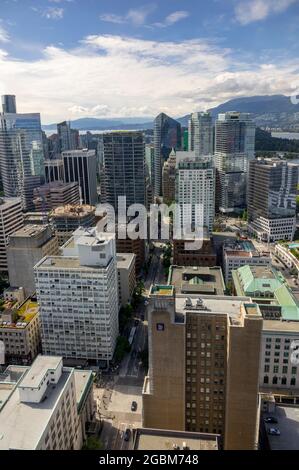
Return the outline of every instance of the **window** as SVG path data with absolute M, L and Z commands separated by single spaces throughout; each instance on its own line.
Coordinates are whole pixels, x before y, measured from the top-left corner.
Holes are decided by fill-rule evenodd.
M 276 376 L 274 376 L 272 382 L 272 384 L 277 384 L 278 380 Z
M 270 368 L 270 366 L 269 365 L 265 365 L 264 370 L 265 373 L 269 372 Z
M 268 376 L 264 376 L 264 384 L 268 384 L 269 382 L 269 377 Z
M 296 378 L 293 377 L 291 380 L 290 384 L 291 386 L 295 386 L 296 384 Z
M 297 372 L 297 367 L 292 367 L 291 373 L 294 374 L 298 373 Z

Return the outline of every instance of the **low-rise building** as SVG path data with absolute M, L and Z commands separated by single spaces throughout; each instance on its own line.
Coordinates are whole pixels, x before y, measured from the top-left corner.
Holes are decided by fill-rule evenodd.
M 299 303 L 293 294 L 282 274 L 271 267 L 261 266 L 244 266 L 233 272 L 234 291 L 237 296 L 244 295 L 250 296 L 259 305 L 263 318 L 263 325 L 259 376 L 260 390 L 275 393 L 293 396 L 299 394 L 299 368 L 296 357 L 296 349 L 299 344 Z
M 173 264 L 179 266 L 204 266 L 208 267 L 217 265 L 217 256 L 213 246 L 212 240 L 206 234 L 201 242 L 201 247 L 197 248 L 198 242 L 193 240 L 183 239 L 173 239 Z M 192 244 L 194 244 L 194 249 L 192 249 Z
M 291 270 L 294 270 L 299 279 L 299 242 L 293 242 L 291 243 L 277 243 L 275 246 L 275 256 L 286 266 Z
M 62 357 L 38 356 L 31 367 L 9 366 L 4 373 L 0 375 L 0 450 L 80 450 L 85 437 L 83 431 L 87 422 L 94 417 L 94 410 L 91 381 L 92 371 L 82 371 L 78 372 L 73 369 L 63 367 Z
M 219 444 L 220 436 L 216 434 L 195 433 L 195 432 L 178 431 L 144 428 L 138 428 L 134 434 L 133 450 L 140 450 L 170 451 L 189 450 L 193 451 L 214 450 L 219 450 Z
M 38 304 L 34 298 L 30 298 L 20 304 L 15 300 L 6 301 L 2 306 L 3 310 L 0 314 L 0 341 L 4 343 L 5 361 L 6 364 L 11 364 L 30 365 L 41 350 L 41 334 Z
M 222 257 L 225 282 L 227 283 L 232 281 L 232 272 L 233 270 L 245 265 L 271 265 L 271 257 L 270 252 L 266 251 L 261 251 L 256 247 L 252 241 L 248 240 L 236 240 L 228 243 L 224 243 Z
M 224 295 L 226 290 L 221 268 L 216 266 L 215 267 L 183 266 L 171 266 L 169 271 L 168 284 L 174 286 L 177 293 L 188 294 L 196 294 L 200 295 L 204 294 L 213 295 Z
M 136 285 L 136 281 L 135 264 L 136 255 L 131 253 L 118 253 L 117 256 L 118 285 L 119 295 L 119 305 L 124 307 L 131 302 L 134 291 Z
M 54 256 L 59 254 L 59 247 L 57 239 L 49 225 L 28 225 L 15 232 L 10 237 L 7 252 L 9 280 L 12 287 L 24 287 L 26 297 L 32 295 L 35 291 L 34 273 L 33 269 L 36 263 L 41 260 L 44 256 L 52 255 Z

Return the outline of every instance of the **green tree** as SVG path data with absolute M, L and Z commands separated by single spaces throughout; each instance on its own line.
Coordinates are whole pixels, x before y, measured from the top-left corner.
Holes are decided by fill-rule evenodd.
M 104 445 L 103 444 L 98 437 L 93 436 L 89 436 L 91 437 L 88 437 L 83 445 L 82 450 L 102 450 L 104 449 Z
M 123 336 L 118 336 L 114 356 L 114 360 L 117 362 L 121 362 L 125 355 L 130 352 L 131 348 L 131 347 L 127 338 Z

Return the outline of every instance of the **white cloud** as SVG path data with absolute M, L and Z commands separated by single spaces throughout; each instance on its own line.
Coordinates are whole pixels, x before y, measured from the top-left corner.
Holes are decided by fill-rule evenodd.
M 244 25 L 267 18 L 271 14 L 276 14 L 284 11 L 290 6 L 299 0 L 248 0 L 246 1 L 242 1 L 236 5 L 235 10 L 235 16 L 238 22 Z
M 0 42 L 5 43 L 9 42 L 10 40 L 9 36 L 6 30 L 0 25 Z
M 64 15 L 64 10 L 63 8 L 49 7 L 47 9 L 43 11 L 42 16 L 48 19 L 52 19 L 57 20 L 62 19 Z
M 163 22 L 160 22 L 154 23 L 153 27 L 154 26 L 161 27 L 165 27 L 170 26 L 188 17 L 189 16 L 189 12 L 181 10 L 177 11 L 176 11 L 168 15 Z
M 175 117 L 194 111 L 209 108 L 234 97 L 247 96 L 262 94 L 291 94 L 292 90 L 291 84 L 297 82 L 299 63 L 297 58 L 290 62 L 280 59 L 276 62 L 262 64 L 237 62 L 232 51 L 199 39 L 177 42 L 161 42 L 109 35 L 85 37 L 78 48 L 70 50 L 59 47 L 47 47 L 40 58 L 35 60 L 26 60 L 14 59 L 8 55 L 0 54 L 1 86 L 1 93 L 13 93 L 17 95 L 18 109 L 25 112 L 41 112 L 43 122 L 58 122 L 64 119 L 73 119 L 84 116 L 110 117 L 141 116 L 152 116 L 164 111 Z
M 109 13 L 103 14 L 99 17 L 102 21 L 109 22 L 117 24 L 131 23 L 136 26 L 143 26 L 149 14 L 155 9 L 155 5 L 148 5 L 135 9 L 130 9 L 127 14 L 123 16 Z

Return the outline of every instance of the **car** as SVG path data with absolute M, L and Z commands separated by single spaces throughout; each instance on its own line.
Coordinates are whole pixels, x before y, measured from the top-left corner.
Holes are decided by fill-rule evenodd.
M 135 412 L 137 409 L 137 402 L 136 401 L 132 401 L 131 407 L 131 411 Z
M 131 431 L 128 427 L 125 431 L 124 435 L 124 439 L 125 441 L 129 441 L 131 436 Z
M 280 433 L 279 429 L 275 428 L 269 428 L 268 430 L 268 434 L 271 435 L 276 436 L 280 436 L 281 433 Z
M 278 421 L 277 418 L 273 417 L 274 416 L 270 416 L 268 417 L 267 417 L 264 419 L 265 423 L 271 423 L 275 424 L 279 422 Z

